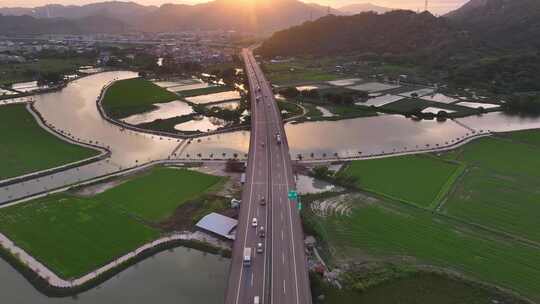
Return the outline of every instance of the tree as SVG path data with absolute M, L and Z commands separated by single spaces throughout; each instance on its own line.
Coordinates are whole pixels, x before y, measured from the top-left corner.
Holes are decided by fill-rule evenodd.
M 300 95 L 300 91 L 295 87 L 288 87 L 284 89 L 280 91 L 278 93 L 287 98 L 296 98 Z

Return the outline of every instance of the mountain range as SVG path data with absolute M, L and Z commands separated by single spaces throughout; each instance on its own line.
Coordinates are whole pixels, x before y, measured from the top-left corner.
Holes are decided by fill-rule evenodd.
M 18 16 L 27 18 L 8 18 L 13 23 L 10 27 L 10 33 L 31 34 L 35 27 L 38 33 L 48 32 L 55 33 L 80 32 L 86 27 L 79 25 L 86 19 L 87 21 L 98 16 L 107 20 L 106 24 L 115 21 L 124 24 L 109 30 L 105 28 L 103 32 L 117 32 L 117 28 L 150 32 L 203 29 L 208 30 L 220 29 L 270 33 L 276 30 L 284 29 L 311 20 L 315 20 L 330 13 L 335 15 L 352 14 L 369 10 L 381 12 L 386 9 L 369 4 L 363 4 L 345 7 L 342 11 L 311 3 L 306 3 L 296 0 L 255 0 L 247 3 L 235 0 L 216 0 L 194 5 L 176 4 L 165 4 L 159 7 L 141 5 L 134 2 L 111 1 L 78 6 L 49 5 L 32 8 L 0 8 L 0 15 L 4 15 L 3 20 L 7 16 Z M 22 22 L 31 22 L 23 26 Z M 38 20 L 32 20 L 26 17 L 31 17 Z M 96 29 L 100 28 L 96 23 Z
M 307 22 L 298 26 L 274 33 L 271 38 L 266 40 L 257 51 L 267 57 L 280 56 L 292 56 L 304 54 L 320 55 L 353 52 L 371 52 L 381 54 L 387 53 L 396 54 L 405 54 L 444 49 L 457 44 L 457 42 L 467 40 L 444 18 L 438 18 L 427 12 L 419 14 L 411 11 L 401 10 L 396 10 L 383 14 L 378 14 L 370 12 L 349 16 L 326 16 L 313 22 Z
M 368 12 L 385 13 L 394 9 L 390 8 L 389 8 L 376 5 L 369 3 L 357 3 L 355 4 L 351 4 L 343 6 L 339 8 L 337 10 L 346 15 L 353 15 L 365 12 Z
M 352 16 L 329 16 L 275 33 L 263 43 L 259 50 L 263 54 L 269 56 L 307 54 L 323 54 L 353 51 L 401 54 L 416 53 L 431 50 L 435 53 L 446 52 L 450 49 L 462 48 L 461 53 L 473 50 L 497 50 L 501 49 L 540 50 L 540 0 L 472 0 L 459 9 L 441 17 L 436 17 L 427 12 L 417 13 L 410 11 L 392 11 L 384 14 L 364 13 Z
M 449 13 L 446 17 L 450 19 L 461 27 L 469 31 L 477 39 L 482 41 L 492 47 L 519 48 L 540 48 L 540 0 L 472 0 L 457 10 Z

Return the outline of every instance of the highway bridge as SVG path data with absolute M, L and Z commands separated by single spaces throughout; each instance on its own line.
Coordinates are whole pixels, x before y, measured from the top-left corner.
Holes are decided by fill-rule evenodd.
M 251 93 L 251 134 L 246 183 L 243 190 L 241 207 L 233 252 L 225 303 L 232 304 L 262 303 L 275 304 L 299 304 L 312 303 L 302 227 L 296 201 L 289 199 L 290 192 L 295 190 L 295 181 L 293 175 L 287 139 L 279 110 L 270 85 L 249 49 L 243 49 L 242 54 L 244 60 Z M 251 248 L 251 260 L 249 264 L 244 261 L 245 248 Z M 253 223 L 255 217 L 257 222 L 256 227 Z M 265 236 L 261 236 L 263 228 Z

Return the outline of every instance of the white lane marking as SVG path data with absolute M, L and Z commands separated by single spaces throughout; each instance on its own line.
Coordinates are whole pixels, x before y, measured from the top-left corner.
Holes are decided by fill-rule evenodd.
M 285 279 L 283 281 L 283 294 L 286 294 L 286 290 Z
M 284 232 L 285 231 L 281 230 L 281 236 L 282 242 L 284 239 Z
M 248 216 L 245 225 L 245 236 L 242 249 L 245 248 L 247 242 L 247 238 L 249 226 L 249 216 L 251 213 L 251 200 L 253 196 L 253 185 L 250 186 L 250 191 L 248 203 Z M 252 184 L 255 172 L 255 168 L 257 151 L 257 132 L 254 132 L 253 141 L 250 142 L 253 144 L 253 155 L 252 172 L 250 177 Z M 236 300 L 237 304 L 239 303 L 240 292 L 243 272 L 244 268 L 244 264 L 242 263 L 238 282 L 238 286 Z M 256 121 L 257 110 L 253 111 L 253 116 Z M 250 88 L 252 85 L 250 82 Z
M 285 254 L 286 253 L 282 252 L 282 263 L 285 264 Z
M 251 286 L 253 286 L 254 278 L 254 273 L 252 273 L 251 278 Z
M 295 251 L 294 242 L 293 224 L 292 215 L 291 204 L 287 203 L 287 206 L 289 210 L 289 216 L 291 235 L 291 240 L 293 255 L 294 273 L 295 277 L 296 297 L 296 303 L 299 303 L 298 280 L 297 268 L 296 261 L 296 255 Z M 282 136 L 284 140 L 282 145 L 280 145 L 283 163 L 283 167 L 287 169 L 286 162 L 286 155 L 284 147 L 289 144 L 286 139 L 286 133 L 285 136 Z M 277 111 L 277 106 L 273 106 L 274 110 L 275 117 L 280 118 L 280 117 Z M 288 172 L 286 172 L 285 177 L 287 186 L 288 184 L 289 186 Z M 284 130 L 281 125 L 280 132 L 284 133 Z

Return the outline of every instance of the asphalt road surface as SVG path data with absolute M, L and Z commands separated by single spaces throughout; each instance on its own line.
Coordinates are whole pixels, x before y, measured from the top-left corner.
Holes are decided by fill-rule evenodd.
M 242 202 L 234 246 L 225 304 L 253 304 L 255 297 L 259 297 L 260 303 L 277 304 L 297 304 L 311 303 L 311 296 L 303 236 L 297 203 L 288 199 L 288 192 L 295 189 L 295 181 L 293 176 L 288 144 L 279 111 L 271 87 L 250 50 L 245 49 L 242 53 L 252 95 L 251 106 L 251 132 L 249 158 L 246 174 L 247 180 L 243 190 Z M 244 265 L 243 260 L 244 248 L 252 248 L 252 258 L 251 265 Z M 263 253 L 257 253 L 257 243 L 262 243 L 264 248 Z M 259 236 L 260 226 L 264 227 L 265 237 Z M 257 219 L 257 227 L 252 226 L 253 218 Z M 277 139 L 278 133 L 281 138 L 281 144 Z M 266 204 L 261 203 L 263 196 Z

